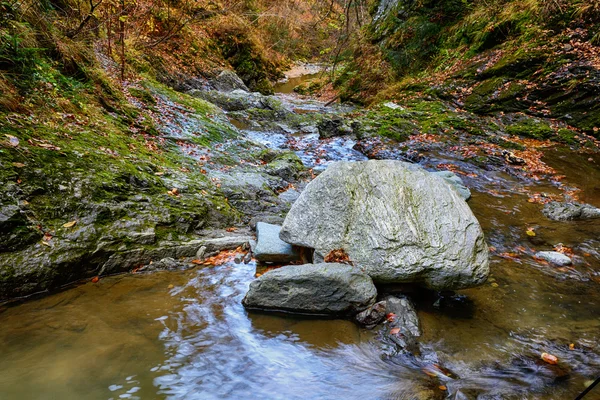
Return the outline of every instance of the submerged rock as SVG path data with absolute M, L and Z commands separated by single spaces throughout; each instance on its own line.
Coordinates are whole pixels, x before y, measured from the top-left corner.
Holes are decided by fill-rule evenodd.
M 308 314 L 331 315 L 353 315 L 365 309 L 374 303 L 377 295 L 376 289 L 370 277 L 357 268 L 344 264 L 328 263 L 287 266 L 267 272 L 251 283 L 248 292 L 243 300 L 243 305 L 248 308 L 275 311 L 282 311 Z
M 432 172 L 432 174 L 440 177 L 446 181 L 453 189 L 455 189 L 464 200 L 467 201 L 471 198 L 471 193 L 468 187 L 465 186 L 461 178 L 457 176 L 457 175 L 450 171 L 435 171 L 437 172 Z
M 542 211 L 545 216 L 552 220 L 558 221 L 577 220 L 600 218 L 600 209 L 587 204 L 573 203 L 550 202 L 544 206 Z
M 390 326 L 397 328 L 404 334 L 410 334 L 413 338 L 420 337 L 422 333 L 421 331 L 419 319 L 415 309 L 412 303 L 408 298 L 403 296 L 401 297 L 390 296 L 385 299 L 386 303 L 386 307 L 385 311 L 387 315 L 393 314 L 393 316 L 390 320 Z
M 543 251 L 536 253 L 536 257 L 547 261 L 554 264 L 561 266 L 566 266 L 571 264 L 572 260 L 567 256 L 561 253 L 554 251 Z
M 282 241 L 278 236 L 282 227 L 262 222 L 258 222 L 256 226 L 257 234 L 257 244 L 254 253 L 256 259 L 261 262 L 268 262 L 285 263 L 300 260 L 300 254 L 294 249 L 292 245 Z
M 489 274 L 488 250 L 481 227 L 467 204 L 447 183 L 418 166 L 398 161 L 367 161 L 363 162 L 339 162 L 333 164 L 307 186 L 285 219 L 280 235 L 281 239 L 291 244 L 315 249 L 317 254 L 324 255 L 335 249 L 343 249 L 354 263 L 371 276 L 375 282 L 414 282 L 437 290 L 465 288 L 483 283 Z
M 385 300 L 380 302 L 376 303 L 370 307 L 356 315 L 355 319 L 358 324 L 368 329 L 372 329 L 380 323 L 385 319 L 386 311 L 386 304 Z

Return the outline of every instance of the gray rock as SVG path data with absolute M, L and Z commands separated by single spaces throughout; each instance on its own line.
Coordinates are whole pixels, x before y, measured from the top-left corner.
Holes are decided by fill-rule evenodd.
M 398 161 L 370 161 L 362 162 L 336 162 L 307 186 L 286 217 L 280 236 L 286 243 L 315 249 L 322 256 L 335 249 L 344 249 L 354 263 L 365 270 L 376 282 L 414 282 L 439 290 L 449 290 L 475 286 L 484 282 L 489 274 L 488 250 L 481 227 L 466 202 L 442 180 L 418 166 Z
M 143 265 L 148 264 L 152 261 L 167 258 L 171 258 L 178 259 L 184 257 L 192 257 L 197 256 L 200 249 L 205 246 L 204 256 L 224 250 L 230 250 L 241 246 L 253 238 L 246 236 L 228 236 L 226 237 L 197 240 L 181 243 L 162 243 L 160 247 L 152 248 L 142 248 L 118 252 L 111 255 L 106 262 L 102 264 L 98 275 L 102 275 L 119 272 L 126 271 L 139 265 Z M 97 252 L 101 250 L 101 243 L 99 243 Z
M 550 202 L 544 206 L 542 211 L 545 216 L 552 220 L 558 221 L 577 220 L 591 219 L 600 218 L 600 209 L 587 204 L 573 203 Z
M 288 203 L 292 203 L 296 201 L 299 198 L 300 194 L 296 189 L 289 189 L 279 194 L 279 199 Z
M 241 90 L 249 92 L 248 88 L 242 80 L 235 72 L 228 70 L 223 70 L 218 76 L 213 79 L 209 81 L 211 86 L 216 90 L 220 91 L 229 92 L 236 90 Z
M 266 273 L 251 283 L 248 292 L 243 300 L 243 305 L 248 308 L 275 311 L 282 311 L 307 314 L 334 315 L 348 316 L 364 310 L 375 302 L 377 291 L 370 277 L 357 268 L 344 264 L 328 263 L 291 266 L 286 266 Z
M 319 122 L 317 126 L 319 133 L 320 139 L 324 139 L 338 136 L 349 135 L 353 133 L 353 128 L 346 124 L 344 120 L 340 118 L 335 118 L 331 119 L 325 119 Z
M 422 333 L 420 327 L 420 323 L 415 309 L 411 301 L 407 298 L 402 296 L 403 297 L 388 296 L 385 300 L 386 305 L 385 314 L 393 314 L 396 316 L 390 322 L 390 326 L 401 329 L 401 330 L 405 335 L 407 333 L 414 337 L 420 337 Z
M 536 257 L 547 261 L 554 264 L 561 266 L 566 266 L 572 264 L 572 260 L 567 256 L 561 253 L 553 251 L 543 251 L 536 253 Z
M 386 301 L 382 301 L 377 303 L 356 315 L 355 319 L 358 324 L 368 329 L 372 329 L 380 323 L 385 319 L 386 311 Z
M 442 178 L 454 189 L 455 189 L 464 200 L 467 201 L 471 198 L 471 193 L 468 187 L 465 186 L 461 178 L 457 176 L 457 175 L 450 171 L 435 171 L 437 172 L 432 172 L 432 174 Z
M 278 236 L 282 227 L 262 222 L 258 222 L 256 227 L 257 233 L 257 244 L 254 251 L 255 258 L 261 262 L 265 262 L 286 263 L 300 260 L 300 254 L 293 247 L 293 246 L 283 241 Z

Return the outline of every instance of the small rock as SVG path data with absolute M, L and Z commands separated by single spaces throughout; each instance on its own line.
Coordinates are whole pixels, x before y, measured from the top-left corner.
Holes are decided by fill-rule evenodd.
M 289 189 L 284 192 L 280 193 L 278 197 L 282 200 L 289 203 L 292 203 L 296 201 L 300 195 L 300 191 L 299 193 L 296 189 Z
M 600 218 L 600 209 L 587 204 L 577 203 L 571 202 L 573 203 L 550 202 L 544 206 L 542 211 L 545 216 L 552 220 L 558 221 L 577 220 L 591 219 Z
M 243 260 L 245 255 L 240 253 L 241 254 L 236 254 L 235 258 L 234 259 L 234 263 L 238 264 L 242 263 Z
M 386 313 L 386 301 L 382 301 L 377 303 L 356 315 L 355 319 L 358 324 L 368 329 L 372 329 L 384 320 Z
M 343 119 L 339 118 L 335 118 L 331 119 L 325 119 L 320 122 L 317 126 L 319 133 L 319 139 L 325 139 L 340 136 L 349 135 L 353 133 L 352 127 L 348 126 Z
M 393 110 L 399 109 L 403 109 L 403 107 L 399 105 L 392 102 L 386 102 L 388 103 L 384 103 L 383 106 Z
M 204 259 L 206 252 L 207 249 L 206 246 L 201 246 L 196 253 L 196 259 L 200 260 Z
M 270 262 L 283 263 L 301 260 L 299 252 L 291 245 L 281 240 L 279 236 L 281 230 L 280 226 L 259 222 L 257 225 L 257 244 L 254 253 L 257 260 L 261 262 Z
M 404 333 L 408 333 L 414 337 L 420 337 L 421 335 L 420 323 L 415 309 L 411 301 L 406 297 L 400 297 L 390 296 L 386 298 L 386 307 L 385 314 L 392 314 L 396 317 L 390 319 L 390 326 L 394 328 L 400 328 L 400 331 Z
M 572 260 L 567 256 L 561 253 L 554 251 L 544 251 L 536 253 L 536 257 L 547 261 L 554 264 L 561 266 L 566 266 L 572 264 Z
M 431 173 L 442 178 L 454 189 L 455 189 L 462 198 L 467 202 L 471 197 L 471 193 L 469 188 L 465 186 L 461 178 L 457 176 L 457 175 L 450 171 L 437 171 Z
M 353 315 L 365 309 L 374 303 L 377 295 L 376 289 L 370 277 L 355 267 L 343 264 L 328 263 L 287 266 L 267 272 L 251 283 L 248 292 L 243 300 L 243 304 L 246 308 L 273 311 L 284 311 L 298 313 L 336 316 L 337 315 L 348 316 Z

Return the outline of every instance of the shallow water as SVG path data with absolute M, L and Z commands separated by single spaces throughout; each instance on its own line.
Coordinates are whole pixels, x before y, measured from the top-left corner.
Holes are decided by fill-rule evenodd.
M 494 247 L 491 279 L 482 287 L 461 291 L 459 296 L 438 298 L 436 294 L 421 292 L 414 294 L 424 333 L 424 358 L 382 359 L 373 334 L 343 320 L 320 320 L 245 312 L 240 302 L 255 274 L 255 264 L 229 264 L 183 271 L 109 277 L 42 298 L 0 309 L 0 399 L 366 399 L 413 399 L 416 393 L 425 393 L 423 398 L 566 399 L 572 399 L 600 373 L 600 221 L 574 222 L 551 222 L 540 213 L 541 205 L 528 203 L 528 191 L 560 192 L 553 183 L 527 181 L 504 173 L 480 170 L 451 158 L 441 151 L 432 151 L 422 165 L 432 169 L 441 162 L 452 162 L 473 174 L 463 178 L 474 194 L 469 204 L 483 226 L 489 244 Z M 342 137 L 320 142 L 315 136 L 247 131 L 248 136 L 273 148 L 294 148 L 308 165 L 317 168 L 339 159 L 354 160 L 365 159 L 352 149 L 353 141 Z M 544 160 L 565 177 L 564 184 L 580 188 L 579 199 L 600 207 L 600 158 L 596 155 L 580 155 L 560 149 L 549 149 Z M 535 251 L 552 249 L 558 242 L 574 250 L 574 267 L 556 268 L 533 259 Z M 544 351 L 556 355 L 570 370 L 570 379 L 555 384 L 536 361 Z M 453 371 L 453 378 L 442 374 L 433 379 L 422 371 L 435 363 Z M 600 388 L 588 395 L 585 400 L 600 400 Z M 535 227 L 536 237 L 526 236 L 527 227 Z

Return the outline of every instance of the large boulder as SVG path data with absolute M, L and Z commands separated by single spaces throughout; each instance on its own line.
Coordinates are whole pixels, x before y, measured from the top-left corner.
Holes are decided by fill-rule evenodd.
M 239 76 L 235 72 L 228 70 L 223 70 L 219 75 L 209 81 L 213 88 L 218 91 L 229 92 L 236 90 L 242 90 L 248 92 L 250 91 L 245 84 Z
M 374 303 L 377 295 L 376 289 L 370 277 L 357 268 L 345 264 L 329 263 L 288 266 L 267 272 L 251 283 L 248 292 L 243 300 L 243 305 L 248 308 L 275 311 L 281 311 L 308 314 L 349 316 L 358 313 Z
M 385 283 L 413 282 L 438 290 L 451 290 L 475 286 L 484 282 L 489 274 L 488 250 L 481 227 L 466 202 L 441 178 L 431 174 L 418 166 L 398 161 L 372 161 L 335 163 L 310 183 L 292 207 L 284 222 L 280 235 L 281 239 L 291 244 L 315 249 L 317 254 L 324 255 L 335 249 L 343 249 L 354 263 L 364 269 L 376 282 Z

